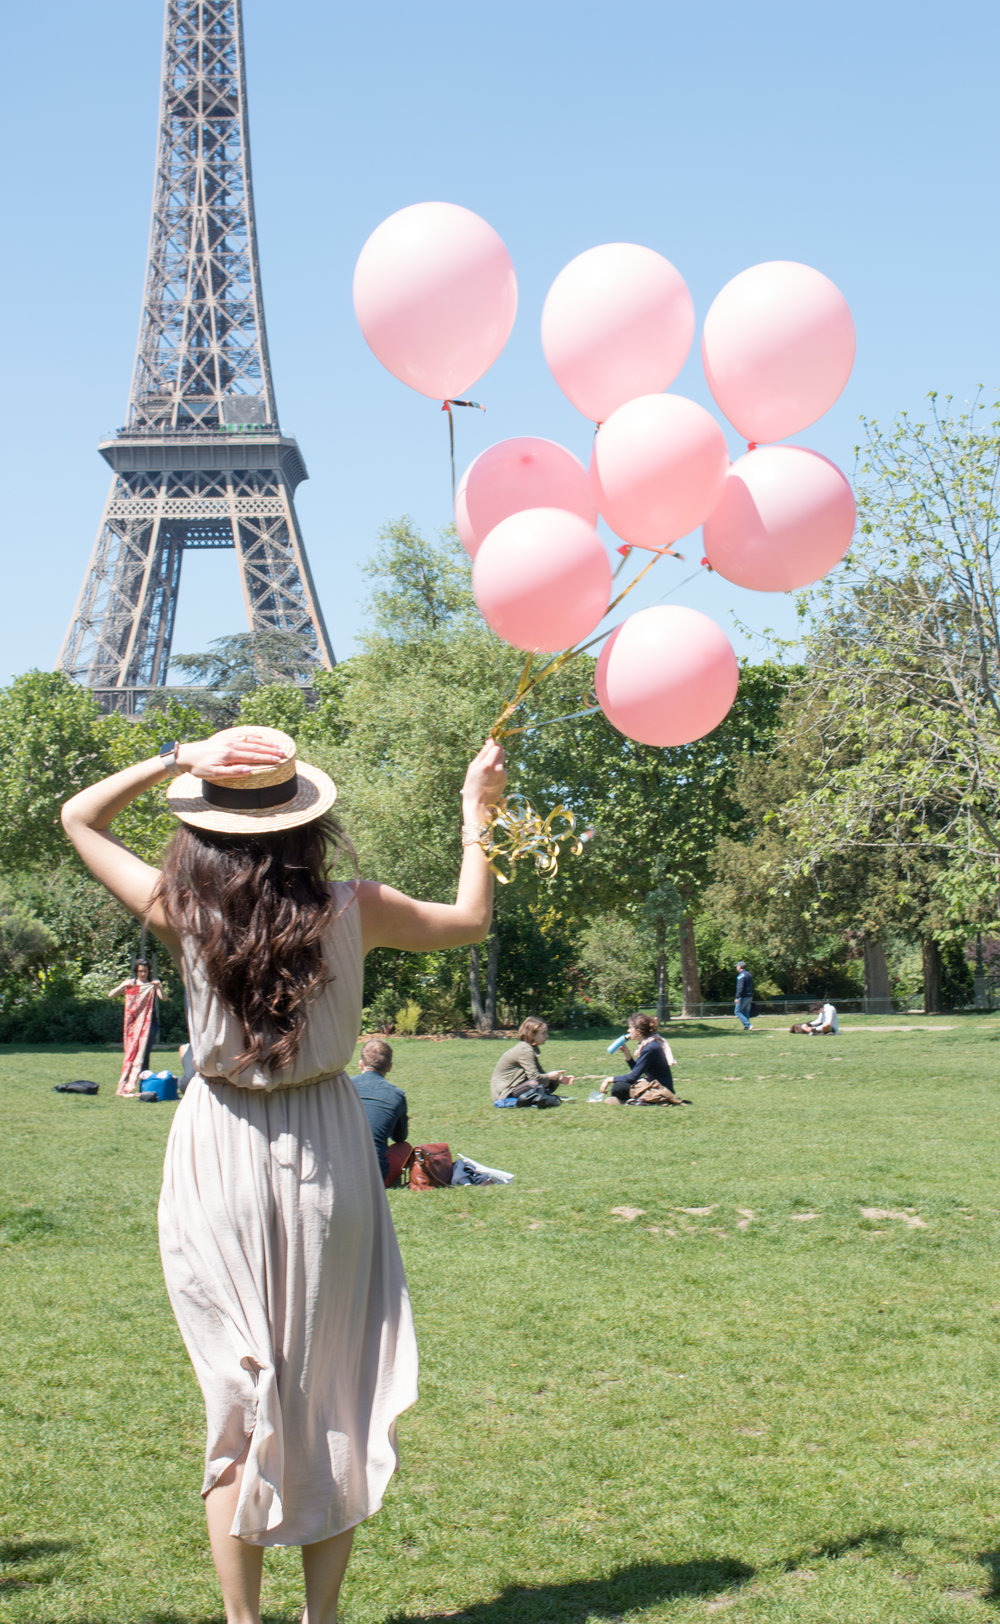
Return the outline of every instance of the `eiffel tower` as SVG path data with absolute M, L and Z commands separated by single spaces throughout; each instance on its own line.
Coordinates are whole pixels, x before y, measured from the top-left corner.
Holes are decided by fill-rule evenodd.
M 126 425 L 98 448 L 115 472 L 93 554 L 59 660 L 60 669 L 95 691 L 104 709 L 139 710 L 149 689 L 164 684 L 169 663 L 182 560 L 185 549 L 235 548 L 250 630 L 296 632 L 314 652 L 317 665 L 332 667 L 334 659 L 311 577 L 293 503 L 294 490 L 308 476 L 297 443 L 279 428 L 268 353 L 257 252 L 247 122 L 241 0 L 167 0 L 157 167 L 143 309 Z

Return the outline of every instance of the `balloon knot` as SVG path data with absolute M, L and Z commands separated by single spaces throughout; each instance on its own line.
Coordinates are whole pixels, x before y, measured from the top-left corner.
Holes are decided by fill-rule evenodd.
M 449 412 L 451 407 L 451 403 L 449 400 L 445 400 L 442 404 L 441 408 L 442 412 Z
M 757 442 L 748 442 L 747 448 L 748 452 L 752 451 L 757 449 Z
M 703 556 L 700 561 L 702 566 L 707 568 L 712 573 L 712 567 L 707 556 Z
M 617 547 L 617 551 L 623 558 L 627 558 L 632 549 L 630 543 Z

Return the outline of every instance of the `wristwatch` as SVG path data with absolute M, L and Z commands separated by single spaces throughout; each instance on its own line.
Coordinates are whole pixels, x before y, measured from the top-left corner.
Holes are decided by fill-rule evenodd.
M 161 745 L 158 753 L 162 766 L 170 771 L 175 775 L 182 770 L 179 765 L 177 755 L 181 740 L 172 740 Z

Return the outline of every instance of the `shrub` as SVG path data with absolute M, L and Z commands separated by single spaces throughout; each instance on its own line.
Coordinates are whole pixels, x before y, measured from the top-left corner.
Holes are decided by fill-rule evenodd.
M 417 1033 L 422 1013 L 421 1006 L 412 1000 L 404 1004 L 396 1011 L 395 1020 L 396 1031 L 401 1035 L 413 1035 Z

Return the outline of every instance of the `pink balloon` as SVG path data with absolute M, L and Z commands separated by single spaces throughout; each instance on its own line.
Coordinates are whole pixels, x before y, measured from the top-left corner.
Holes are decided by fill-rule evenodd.
M 460 539 L 470 557 L 474 558 L 485 536 L 504 519 L 523 509 L 542 507 L 560 508 L 578 514 L 592 527 L 596 526 L 598 514 L 586 469 L 572 453 L 551 440 L 521 436 L 494 444 L 478 456 L 464 473 L 455 497 L 455 520 Z
M 848 481 L 834 464 L 816 452 L 798 447 L 768 446 L 749 452 L 732 465 L 719 502 L 703 526 L 704 551 L 712 568 L 729 581 L 760 591 L 789 591 L 817 581 L 838 563 L 850 546 L 855 520 L 855 500 Z
M 645 395 L 618 408 L 596 432 L 590 466 L 591 485 L 600 512 L 623 542 L 653 550 L 664 547 L 700 525 L 718 502 L 729 461 L 725 438 L 719 425 L 705 408 L 679 395 Z
M 633 614 L 608 638 L 597 662 L 594 684 L 602 711 L 617 730 L 641 743 L 660 747 L 688 744 L 712 731 L 728 713 L 736 696 L 739 673 L 735 653 L 722 630 L 701 612 L 682 606 L 654 606 Z
M 484 539 L 473 562 L 472 579 L 474 597 L 488 625 L 504 639 L 522 650 L 554 652 L 570 646 L 591 633 L 608 610 L 612 572 L 601 540 L 593 526 L 578 515 L 556 508 L 536 508 L 515 513 L 498 524 Z
M 560 389 L 585 416 L 599 423 L 624 403 L 638 396 L 660 392 L 677 376 L 689 353 L 694 330 L 694 306 L 688 289 L 678 270 L 665 258 L 647 247 L 629 243 L 612 243 L 589 249 L 570 262 L 554 279 L 543 307 L 541 333 L 546 360 Z
M 411 205 L 390 216 L 375 229 L 360 252 L 354 275 L 354 306 L 365 341 L 388 370 L 415 390 L 434 399 L 455 398 L 469 388 L 495 361 L 510 334 L 517 308 L 517 281 L 507 249 L 494 229 L 477 214 L 452 203 L 433 202 Z
M 738 432 L 752 442 L 773 442 L 806 428 L 832 406 L 844 388 L 853 366 L 856 344 L 854 324 L 845 298 L 832 281 L 816 269 L 794 262 L 777 261 L 760 264 L 737 275 L 718 293 L 705 318 L 702 348 L 704 369 L 714 399 Z

